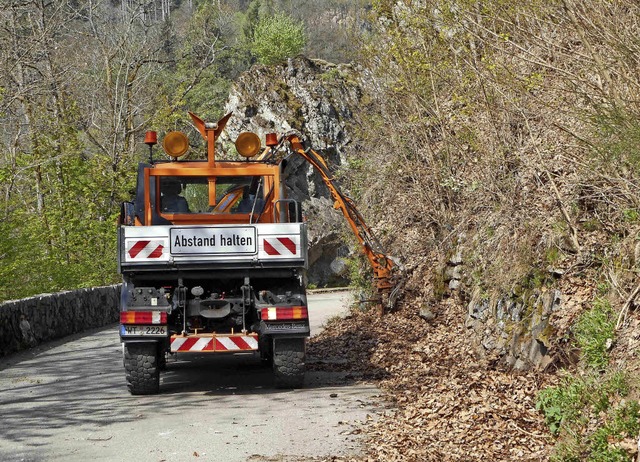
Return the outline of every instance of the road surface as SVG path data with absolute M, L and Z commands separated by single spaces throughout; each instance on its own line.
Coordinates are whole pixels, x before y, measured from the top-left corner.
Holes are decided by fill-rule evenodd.
M 378 391 L 374 386 L 346 382 L 330 372 L 308 372 L 305 389 L 289 391 L 274 389 L 271 370 L 264 367 L 254 355 L 246 356 L 182 355 L 176 360 L 170 360 L 167 371 L 161 375 L 161 395 L 132 397 L 126 389 L 117 325 L 46 345 L 0 360 L 0 461 L 245 461 L 294 461 L 308 458 L 359 453 L 358 424 L 377 412 L 373 400 Z M 313 333 L 317 332 L 324 320 L 343 312 L 350 295 L 344 292 L 311 295 L 308 299 Z

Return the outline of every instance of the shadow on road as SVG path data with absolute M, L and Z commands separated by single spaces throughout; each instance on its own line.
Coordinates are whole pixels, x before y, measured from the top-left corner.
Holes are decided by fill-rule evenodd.
M 111 327 L 66 343 L 59 343 L 54 347 L 4 359 L 0 377 L 0 414 L 2 421 L 0 428 L 0 459 L 5 460 L 3 442 L 20 442 L 34 449 L 66 428 L 81 427 L 88 438 L 103 427 L 119 423 L 132 423 L 146 415 L 161 413 L 168 417 L 181 412 L 181 405 L 192 407 L 209 407 L 214 396 L 216 405 L 236 407 L 242 412 L 246 412 L 247 400 L 272 401 L 287 400 L 287 393 L 312 393 L 316 390 L 350 386 L 361 378 L 361 364 L 355 372 L 350 370 L 349 362 L 355 358 L 347 350 L 343 357 L 322 358 L 317 356 L 324 342 L 332 341 L 329 337 L 310 346 L 309 369 L 304 390 L 290 391 L 275 389 L 272 371 L 255 354 L 226 356 L 202 355 L 197 356 L 181 355 L 169 359 L 167 370 L 161 374 L 160 394 L 155 396 L 132 396 L 127 392 L 122 361 L 122 351 L 116 329 Z M 368 342 L 361 334 L 351 334 L 350 339 L 338 338 L 332 340 L 339 345 L 346 345 L 351 342 Z M 179 402 L 175 401 L 178 395 L 183 395 Z
M 186 355 L 171 355 L 168 360 L 167 369 L 161 376 L 161 394 L 172 394 L 190 392 L 204 392 L 208 395 L 243 394 L 265 394 L 282 393 L 288 391 L 275 388 L 271 366 L 262 361 L 255 355 Z M 304 389 L 349 386 L 364 379 L 379 378 L 384 377 L 384 372 L 360 363 L 357 368 L 352 368 L 353 364 L 349 359 L 350 356 L 321 358 L 310 354 L 307 357 L 307 370 Z M 366 377 L 362 370 L 363 366 L 367 370 Z M 316 351 L 315 346 L 310 346 L 309 350 Z

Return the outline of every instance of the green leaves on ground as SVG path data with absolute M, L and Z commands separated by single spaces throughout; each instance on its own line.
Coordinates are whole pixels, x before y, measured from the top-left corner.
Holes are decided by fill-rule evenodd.
M 640 406 L 637 401 L 627 399 L 630 387 L 628 378 L 622 371 L 608 371 L 609 357 L 608 350 L 614 340 L 615 330 L 613 311 L 608 301 L 597 299 L 592 308 L 581 315 L 572 329 L 576 346 L 580 349 L 582 370 L 563 376 L 558 385 L 543 389 L 538 395 L 536 408 L 543 413 L 550 430 L 559 439 L 551 460 L 559 462 L 577 462 L 585 460 L 596 462 L 613 461 L 630 461 L 640 427 Z
M 594 302 L 594 306 L 589 310 L 582 314 L 575 325 L 573 331 L 577 345 L 580 349 L 584 363 L 589 367 L 598 370 L 603 369 L 608 363 L 608 355 L 607 350 L 611 347 L 615 333 L 615 323 L 613 311 L 609 303 L 604 300 L 599 299 Z
M 631 461 L 636 438 L 640 429 L 640 407 L 637 401 L 626 399 L 629 389 L 628 380 L 621 371 L 606 376 L 593 371 L 582 375 L 566 375 L 557 386 L 545 388 L 539 395 L 536 408 L 544 413 L 545 420 L 553 434 L 560 437 L 551 460 L 557 462 L 579 462 L 587 460 L 595 462 L 616 461 Z

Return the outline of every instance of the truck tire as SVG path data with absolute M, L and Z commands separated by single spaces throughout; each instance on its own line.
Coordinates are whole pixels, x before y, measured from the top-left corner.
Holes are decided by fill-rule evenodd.
M 306 367 L 305 362 L 305 338 L 282 338 L 273 340 L 273 369 L 275 381 L 276 388 L 298 388 L 303 386 Z
M 126 376 L 127 386 L 132 395 L 148 395 L 158 393 L 159 388 L 158 348 L 156 343 L 147 342 L 145 343 L 125 343 L 124 348 L 124 364 Z

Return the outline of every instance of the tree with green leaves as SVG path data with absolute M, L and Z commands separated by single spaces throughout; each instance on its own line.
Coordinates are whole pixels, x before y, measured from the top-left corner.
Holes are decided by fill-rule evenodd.
M 262 18 L 255 28 L 251 51 L 261 63 L 269 65 L 281 62 L 302 52 L 306 43 L 304 28 L 303 24 L 295 21 L 289 16 L 281 14 L 271 16 Z

